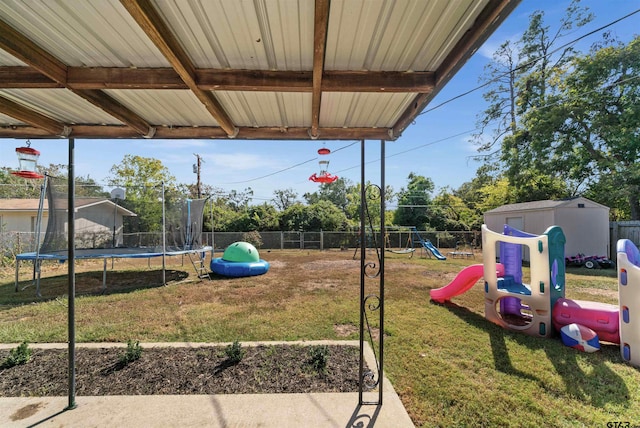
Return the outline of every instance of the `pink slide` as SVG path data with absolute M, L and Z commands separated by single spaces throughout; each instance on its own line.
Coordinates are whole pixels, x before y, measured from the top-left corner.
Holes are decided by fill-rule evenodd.
M 451 299 L 451 298 L 464 293 L 473 287 L 484 275 L 484 264 L 475 264 L 465 268 L 458 274 L 454 280 L 444 287 L 430 290 L 430 295 L 431 299 L 437 302 L 442 303 Z M 499 277 L 504 276 L 504 266 L 501 264 L 497 264 L 497 272 Z

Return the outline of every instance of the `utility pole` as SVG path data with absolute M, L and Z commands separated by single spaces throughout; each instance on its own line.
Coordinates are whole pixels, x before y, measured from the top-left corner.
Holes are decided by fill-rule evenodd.
M 201 182 L 200 175 L 202 159 L 200 155 L 194 153 L 194 155 L 197 159 L 197 163 L 193 165 L 193 172 L 197 174 L 197 198 L 200 199 L 201 197 Z

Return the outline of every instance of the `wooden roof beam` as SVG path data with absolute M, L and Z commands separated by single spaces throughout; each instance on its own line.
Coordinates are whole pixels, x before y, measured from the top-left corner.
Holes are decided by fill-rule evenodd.
M 310 135 L 312 139 L 318 138 L 320 112 L 321 106 L 322 84 L 324 69 L 324 65 L 329 16 L 330 0 L 315 0 L 314 27 L 314 45 L 313 68 L 312 108 L 311 117 L 312 122 L 311 124 Z
M 0 48 L 8 52 L 62 87 L 67 87 L 68 66 L 62 62 L 6 23 L 0 20 Z M 88 92 L 81 90 L 73 90 L 74 93 L 89 101 L 109 114 L 117 118 L 138 131 L 142 135 L 146 137 L 153 136 L 155 129 L 148 124 L 144 119 L 120 104 L 105 94 L 100 95 L 92 91 Z
M 173 68 L 159 68 L 67 67 L 67 87 L 77 90 L 114 89 L 151 89 L 155 90 L 172 89 L 189 89 Z M 196 69 L 195 73 L 198 88 L 202 90 L 246 91 L 292 92 L 311 92 L 313 88 L 313 73 L 309 71 L 234 70 L 223 69 Z M 435 73 L 431 72 L 361 71 L 324 71 L 321 86 L 322 91 L 339 92 L 426 93 L 432 91 L 435 85 Z M 64 87 L 31 67 L 15 66 L 0 66 L 0 88 L 59 88 Z
M 197 86 L 195 68 L 192 62 L 166 24 L 161 18 L 149 0 L 120 0 L 122 4 L 138 24 L 169 62 L 184 82 L 191 90 L 225 131 L 229 137 L 235 137 L 239 131 L 223 107 L 211 92 L 203 91 Z
M 55 82 L 63 86 L 66 85 L 67 75 L 67 66 L 55 57 L 41 48 L 32 41 L 0 19 L 0 48 L 20 60 L 31 66 Z
M 4 114 L 13 118 L 29 124 L 33 126 L 49 133 L 51 137 L 65 137 L 69 136 L 71 129 L 64 124 L 23 106 L 8 99 L 0 96 L 0 113 Z
M 293 127 L 289 128 L 277 127 L 265 127 L 261 128 L 249 127 L 240 127 L 236 139 L 265 140 L 310 140 L 309 129 L 305 127 Z M 178 126 L 168 127 L 158 127 L 154 138 L 161 139 L 227 139 L 227 135 L 222 128 L 216 126 L 182 127 Z M 72 134 L 75 138 L 112 139 L 121 138 L 125 139 L 140 138 L 139 134 L 129 126 L 119 125 L 75 125 Z M 375 140 L 389 139 L 389 128 L 319 128 L 319 140 L 358 140 L 362 139 Z M 38 127 L 19 125 L 0 127 L 0 138 L 51 138 L 57 136 Z

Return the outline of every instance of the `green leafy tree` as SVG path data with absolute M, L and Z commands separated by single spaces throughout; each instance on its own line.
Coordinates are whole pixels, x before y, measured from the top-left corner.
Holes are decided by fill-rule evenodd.
M 504 42 L 494 54 L 492 62 L 486 67 L 483 80 L 488 86 L 483 96 L 489 105 L 479 117 L 479 131 L 473 138 L 487 161 L 495 163 L 494 168 L 503 171 L 512 187 L 523 190 L 515 193 L 517 203 L 531 198 L 532 179 L 545 186 L 537 188 L 535 197 L 541 199 L 553 198 L 558 194 L 575 193 L 582 180 L 571 181 L 564 171 L 551 169 L 543 159 L 534 155 L 536 148 L 531 144 L 530 123 L 525 123 L 525 118 L 529 113 L 542 110 L 557 90 L 551 82 L 557 81 L 577 54 L 572 45 L 557 46 L 562 43 L 564 37 L 593 19 L 587 8 L 580 6 L 579 1 L 574 0 L 569 5 L 557 28 L 553 30 L 544 23 L 544 11 L 536 11 L 530 17 L 529 26 L 519 40 Z M 541 180 L 542 176 L 552 176 L 548 183 Z M 557 189 L 560 182 L 565 182 L 565 189 Z
M 344 230 L 348 222 L 346 217 L 342 211 L 332 203 L 328 201 L 323 200 L 311 205 L 306 206 L 300 203 L 297 203 L 288 208 L 280 214 L 280 229 L 285 230 L 317 231 L 322 230 Z
M 16 198 L 20 199 L 29 198 L 39 198 L 43 182 L 43 179 L 27 179 L 11 174 L 13 169 L 5 167 L 0 167 L 0 198 Z M 103 190 L 102 186 L 89 176 L 84 177 L 75 177 L 75 191 L 76 197 L 109 197 L 109 194 Z M 39 173 L 56 177 L 67 178 L 66 166 L 59 164 L 51 164 L 46 167 L 39 167 Z
M 328 200 L 348 215 L 349 212 L 348 207 L 350 205 L 349 194 L 355 191 L 359 192 L 359 187 L 355 186 L 349 179 L 343 178 L 338 178 L 334 183 L 321 184 L 317 192 L 309 193 L 305 193 L 304 197 L 308 204 L 312 204 L 322 200 Z
M 286 189 L 279 189 L 274 191 L 274 199 L 272 200 L 278 210 L 282 211 L 285 210 L 292 205 L 297 202 L 298 195 L 293 189 L 290 188 Z
M 440 215 L 431 222 L 431 226 L 438 230 L 447 230 L 451 231 L 464 230 L 478 230 L 482 223 L 476 214 L 475 210 L 469 208 L 461 198 L 456 196 L 449 189 L 443 189 L 433 200 L 433 204 L 437 208 Z
M 138 217 L 128 218 L 125 224 L 125 232 L 145 232 L 162 230 L 162 183 L 164 183 L 165 191 L 165 202 L 168 203 L 180 197 L 177 191 L 175 179 L 164 165 L 158 159 L 142 157 L 135 155 L 126 155 L 118 165 L 113 165 L 110 171 L 109 183 L 115 186 L 124 187 L 126 191 L 126 199 L 120 203 L 128 209 L 136 213 Z
M 260 205 L 248 207 L 246 211 L 241 213 L 237 213 L 227 225 L 226 229 L 229 231 L 250 231 L 254 230 L 261 231 L 268 231 L 279 230 L 279 217 L 278 212 L 274 206 L 265 203 Z
M 606 179 L 612 186 L 612 191 L 625 198 L 627 207 L 620 210 L 628 212 L 631 220 L 640 220 L 640 128 L 640 81 L 638 77 L 640 70 L 640 36 L 625 45 L 603 46 L 599 45 L 587 55 L 575 58 L 563 79 L 557 85 L 558 91 L 547 108 L 529 112 L 526 119 L 530 131 L 528 141 L 534 161 L 545 162 L 549 170 L 561 170 L 569 179 L 588 182 L 594 190 L 603 188 L 595 185 L 599 179 Z
M 227 205 L 235 211 L 239 212 L 243 211 L 247 209 L 254 193 L 252 189 L 249 187 L 241 191 L 232 190 L 227 196 Z
M 398 206 L 394 216 L 394 224 L 404 226 L 414 226 L 420 229 L 425 229 L 430 227 L 431 223 L 439 214 L 434 208 L 432 201 L 431 195 L 435 187 L 433 181 L 429 178 L 411 172 L 407 177 L 408 181 L 407 188 L 402 188 L 397 194 Z

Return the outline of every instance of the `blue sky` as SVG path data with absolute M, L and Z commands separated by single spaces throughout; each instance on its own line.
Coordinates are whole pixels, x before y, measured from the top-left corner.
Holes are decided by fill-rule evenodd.
M 196 176 L 191 169 L 198 153 L 203 158 L 201 182 L 229 191 L 234 190 L 241 191 L 248 187 L 253 188 L 256 205 L 272 198 L 274 190 L 291 188 L 302 198 L 303 193 L 317 191 L 318 185 L 309 181 L 308 177 L 319 169 L 315 160 L 291 169 L 291 167 L 317 157 L 316 151 L 323 145 L 331 149 L 329 172 L 359 182 L 360 142 L 239 141 L 211 140 L 157 141 L 135 140 L 135 144 L 126 140 L 76 140 L 76 175 L 89 176 L 99 183 L 106 183 L 110 168 L 128 154 L 160 159 L 180 183 L 196 183 Z M 486 106 L 479 90 L 419 116 L 397 141 L 386 143 L 386 183 L 396 190 L 406 186 L 408 173 L 413 172 L 433 179 L 437 191 L 446 186 L 456 188 L 473 178 L 479 163 L 471 160 L 476 152 L 475 147 L 469 140 L 476 123 L 477 116 Z M 494 49 L 506 40 L 518 38 L 527 26 L 529 15 L 536 10 L 545 10 L 545 23 L 555 29 L 555 24 L 564 14 L 569 0 L 524 0 L 503 24 L 428 106 L 427 110 L 478 86 L 479 78 Z M 583 0 L 581 4 L 588 7 L 597 16 L 590 24 L 577 30 L 566 38 L 567 42 L 640 8 L 640 0 Z M 66 164 L 68 157 L 66 142 L 58 140 L 32 140 L 32 147 L 41 151 L 40 164 Z M 380 145 L 378 141 L 367 141 L 367 178 L 379 184 L 379 164 Z M 22 145 L 22 140 L 0 139 L 0 166 L 17 167 L 15 147 Z M 609 28 L 620 40 L 627 41 L 639 32 L 636 27 L 640 19 L 640 13 Z M 578 48 L 585 53 L 592 42 L 599 40 L 601 32 L 584 39 Z

